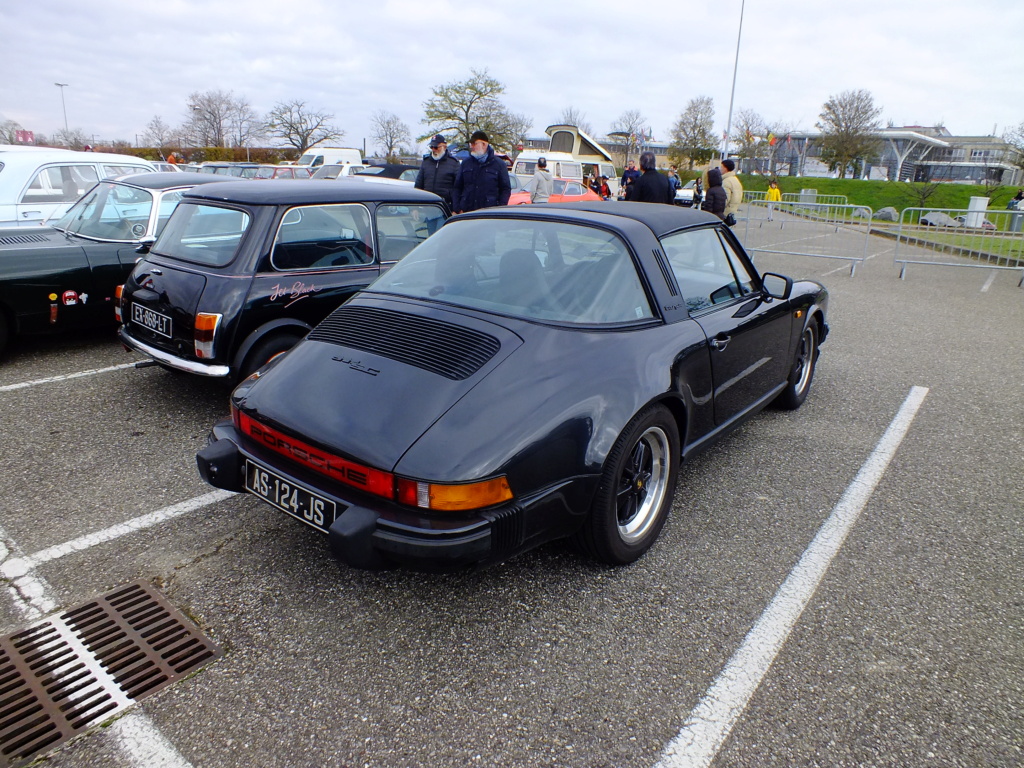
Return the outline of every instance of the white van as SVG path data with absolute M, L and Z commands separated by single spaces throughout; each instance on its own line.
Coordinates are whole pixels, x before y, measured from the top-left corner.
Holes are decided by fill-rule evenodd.
M 42 223 L 45 219 L 61 215 L 100 179 L 137 173 L 154 172 L 155 168 L 151 163 L 140 158 L 126 155 L 39 148 L 29 151 L 24 148 L 9 149 L 0 147 L 0 226 L 33 225 Z
M 294 164 L 314 168 L 327 164 L 342 164 L 364 165 L 363 159 L 360 150 L 352 148 L 326 147 L 311 147 Z

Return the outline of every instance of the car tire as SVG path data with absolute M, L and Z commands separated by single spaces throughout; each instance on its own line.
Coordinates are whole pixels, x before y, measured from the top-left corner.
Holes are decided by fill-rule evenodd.
M 812 318 L 803 330 L 786 386 L 776 399 L 777 406 L 786 410 L 794 410 L 800 407 L 806 398 L 810 389 L 818 354 L 818 325 Z
M 258 341 L 247 355 L 239 371 L 238 380 L 242 380 L 248 377 L 275 357 L 287 351 L 300 341 L 301 337 L 291 334 L 277 334 Z
M 679 433 L 675 419 L 665 407 L 658 405 L 642 410 L 627 425 L 613 447 L 606 460 L 600 484 L 588 518 L 574 538 L 576 545 L 589 556 L 601 562 L 614 565 L 628 564 L 642 556 L 656 541 L 665 523 L 673 500 L 680 459 Z
M 0 308 L 0 355 L 4 352 L 7 346 L 9 339 L 10 332 L 9 334 L 8 322 L 4 312 Z

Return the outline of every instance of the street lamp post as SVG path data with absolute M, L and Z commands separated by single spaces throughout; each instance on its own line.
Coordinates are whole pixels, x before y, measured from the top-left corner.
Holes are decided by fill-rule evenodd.
M 734 70 L 727 123 L 725 142 L 722 154 L 723 159 L 728 156 L 728 149 L 731 137 L 731 119 L 732 115 L 736 81 L 738 68 L 738 63 L 743 17 L 745 5 L 745 0 L 741 0 L 741 10 L 734 66 Z
M 60 88 L 61 98 L 64 117 L 65 133 L 65 139 L 68 132 L 68 125 L 65 101 L 64 98 L 64 88 L 70 84 L 62 83 L 53 83 Z

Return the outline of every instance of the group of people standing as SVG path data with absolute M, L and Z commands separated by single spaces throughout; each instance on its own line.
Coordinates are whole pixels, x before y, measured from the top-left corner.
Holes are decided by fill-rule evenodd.
M 504 160 L 497 157 L 486 133 L 478 129 L 470 137 L 470 157 L 461 163 L 447 151 L 447 142 L 442 134 L 435 135 L 429 142 L 430 152 L 424 156 L 414 187 L 440 195 L 456 214 L 488 207 L 507 205 L 511 194 L 508 166 Z M 668 176 L 657 171 L 655 153 L 643 152 L 639 157 L 640 171 L 631 160 L 619 181 L 626 201 L 673 204 L 680 181 L 673 168 Z M 743 187 L 735 171 L 735 161 L 727 158 L 705 172 L 700 182 L 704 189 L 702 209 L 720 217 L 730 226 L 735 225 L 737 212 L 743 197 Z M 531 203 L 547 203 L 553 191 L 553 178 L 543 157 L 537 163 L 531 195 Z M 588 185 L 605 200 L 611 196 L 606 177 L 598 177 L 595 173 Z M 768 221 L 772 220 L 773 204 L 782 198 L 774 180 L 768 192 Z

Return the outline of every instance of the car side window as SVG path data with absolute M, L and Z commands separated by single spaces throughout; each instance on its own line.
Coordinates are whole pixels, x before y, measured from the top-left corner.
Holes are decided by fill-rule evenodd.
M 95 168 L 90 165 L 61 165 L 42 168 L 32 180 L 21 199 L 20 203 L 49 203 L 74 202 L 96 183 L 97 179 Z
M 422 241 L 435 232 L 445 221 L 444 213 L 439 206 L 431 205 L 383 204 L 377 207 L 375 214 L 380 258 L 381 262 L 394 262 L 400 260 Z
M 364 205 L 350 204 L 346 205 L 319 205 L 295 207 L 286 212 L 279 227 L 271 255 L 271 263 L 275 270 L 291 270 L 326 269 L 370 264 L 374 260 L 369 212 Z
M 682 231 L 662 238 L 661 243 L 683 297 L 690 312 L 697 312 L 721 303 L 749 294 L 752 290 L 753 281 L 738 257 L 723 241 L 714 228 Z
M 148 172 L 148 169 L 143 167 L 130 165 L 102 165 L 101 168 L 105 178 L 111 178 L 119 176 L 139 174 Z
M 569 196 L 580 196 L 583 194 L 583 190 L 582 185 L 576 182 L 572 182 L 566 185 L 565 194 Z

